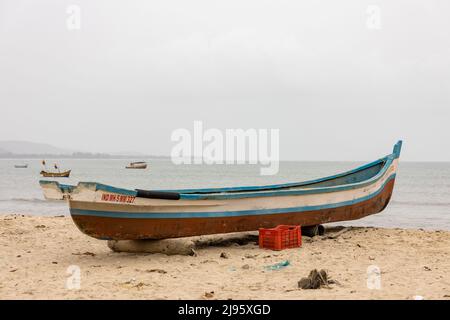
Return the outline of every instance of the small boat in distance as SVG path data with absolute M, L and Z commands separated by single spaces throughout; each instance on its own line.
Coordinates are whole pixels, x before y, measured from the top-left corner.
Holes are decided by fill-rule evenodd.
M 94 182 L 80 182 L 70 195 L 68 203 L 73 221 L 82 232 L 97 239 L 129 240 L 174 238 L 210 234 L 251 231 L 261 228 L 270 228 L 280 225 L 299 225 L 303 227 L 316 226 L 326 223 L 359 219 L 383 211 L 390 201 L 396 177 L 402 142 L 398 141 L 391 154 L 352 170 L 331 176 L 308 181 L 262 186 L 169 190 L 133 190 L 113 187 Z
M 69 177 L 71 172 L 71 170 L 69 170 L 62 172 L 50 172 L 42 170 L 40 173 L 43 177 Z
M 14 165 L 14 168 L 28 168 L 28 164 L 22 164 L 20 165 Z
M 57 172 L 52 172 L 47 170 L 45 159 L 44 161 L 43 159 L 42 164 L 44 168 L 40 173 L 43 177 L 69 177 L 71 172 L 71 170 L 68 170 L 61 172 L 57 164 L 55 162 L 54 167 L 54 169 L 59 171 Z
M 146 169 L 147 167 L 147 163 L 142 161 L 138 162 L 131 162 L 128 166 L 127 164 L 126 169 Z

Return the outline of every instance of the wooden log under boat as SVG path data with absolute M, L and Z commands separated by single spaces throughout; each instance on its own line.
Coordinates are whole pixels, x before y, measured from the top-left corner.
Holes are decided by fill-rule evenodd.
M 69 177 L 71 172 L 71 170 L 69 170 L 62 172 L 48 172 L 43 170 L 39 173 L 44 177 Z
M 177 238 L 157 240 L 108 240 L 108 247 L 112 250 L 116 252 L 143 253 L 160 253 L 168 255 L 194 255 L 196 249 L 213 246 L 228 246 L 232 244 L 238 244 L 243 245 L 249 243 L 258 243 L 258 232 L 245 232 L 243 233 L 233 233 L 209 235 L 194 237 Z
M 121 189 L 96 183 L 79 183 L 70 196 L 69 205 L 72 218 L 79 229 L 86 234 L 98 239 L 127 240 L 174 238 L 209 234 L 251 231 L 262 227 L 267 228 L 282 224 L 309 226 L 333 222 L 358 219 L 382 211 L 388 204 L 392 194 L 397 170 L 401 147 L 401 140 L 394 147 L 393 153 L 385 157 L 350 171 L 324 178 L 303 182 L 264 186 L 161 191 L 141 191 Z

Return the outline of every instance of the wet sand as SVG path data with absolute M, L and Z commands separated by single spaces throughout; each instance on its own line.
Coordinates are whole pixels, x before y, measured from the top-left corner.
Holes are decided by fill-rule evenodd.
M 370 228 L 353 228 L 332 239 L 333 233 L 312 238 L 304 237 L 302 248 L 277 251 L 259 249 L 255 242 L 244 244 L 219 245 L 196 249 L 195 256 L 123 253 L 112 252 L 105 241 L 93 239 L 81 233 L 68 217 L 45 217 L 10 215 L 0 215 L 0 299 L 7 299 L 338 299 L 413 299 L 416 295 L 428 299 L 450 299 L 450 232 L 436 231 Z M 331 278 L 338 281 L 327 288 L 303 290 L 298 288 L 298 281 L 313 269 L 325 269 Z M 268 270 L 267 267 L 287 260 L 290 264 L 278 270 Z

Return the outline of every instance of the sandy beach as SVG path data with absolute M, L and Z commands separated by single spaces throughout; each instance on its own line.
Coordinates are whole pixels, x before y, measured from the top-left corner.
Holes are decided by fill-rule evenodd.
M 95 240 L 81 233 L 68 217 L 46 217 L 11 215 L 0 215 L 0 299 L 7 299 L 412 299 L 416 296 L 421 296 L 425 299 L 450 299 L 450 232 L 437 231 L 367 228 L 352 228 L 333 239 L 333 232 L 312 238 L 304 237 L 302 248 L 277 251 L 259 249 L 255 242 L 210 246 L 196 250 L 196 256 L 153 254 L 117 253 L 108 248 L 106 241 Z M 298 288 L 298 281 L 313 269 L 325 269 L 336 283 L 327 288 L 303 290 Z M 75 270 L 80 270 L 80 287 L 67 286 Z M 267 267 L 287 260 L 290 264 L 278 270 L 268 270 Z

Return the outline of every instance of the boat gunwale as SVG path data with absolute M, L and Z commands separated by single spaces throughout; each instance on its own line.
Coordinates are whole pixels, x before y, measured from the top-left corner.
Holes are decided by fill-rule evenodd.
M 393 152 L 386 156 L 371 162 L 362 165 L 353 169 L 339 173 L 333 175 L 315 179 L 299 182 L 295 182 L 280 184 L 257 186 L 233 187 L 215 188 L 193 189 L 174 189 L 156 190 L 154 191 L 167 192 L 177 192 L 181 194 L 215 193 L 230 192 L 253 191 L 275 190 L 276 189 L 300 187 L 305 185 L 318 183 L 343 177 L 369 168 L 381 163 L 386 162 L 388 158 L 392 156 L 394 159 L 399 158 L 402 144 L 401 139 L 393 146 Z M 382 169 L 380 167 L 380 172 Z
M 356 189 L 370 185 L 382 178 L 395 159 L 391 156 L 387 156 L 383 166 L 377 174 L 370 178 L 359 182 L 339 185 L 305 189 L 285 190 L 271 190 L 254 192 L 232 193 L 228 193 L 210 195 L 206 194 L 180 194 L 180 199 L 185 200 L 214 200 L 233 199 L 257 197 L 286 196 L 293 195 L 314 194 L 335 192 Z M 333 177 L 328 180 L 334 179 Z
M 199 189 L 187 189 L 193 191 L 187 192 L 182 190 L 153 190 L 161 192 L 177 192 L 181 195 L 179 200 L 218 200 L 235 199 L 259 197 L 282 196 L 309 194 L 315 194 L 351 190 L 372 184 L 382 178 L 395 159 L 399 158 L 402 144 L 401 140 L 394 145 L 392 153 L 384 157 L 348 171 L 325 177 L 303 182 L 261 186 L 234 187 L 222 188 Z M 279 190 L 283 188 L 293 188 L 334 179 L 364 170 L 381 163 L 384 163 L 377 174 L 365 180 L 353 183 L 331 186 L 304 189 L 288 190 Z M 137 191 L 115 187 L 95 182 L 79 182 L 75 190 L 82 186 L 90 187 L 94 186 L 96 191 L 98 190 L 126 195 L 137 196 Z M 205 190 L 215 190 L 215 192 L 205 193 Z
M 349 171 L 328 177 L 318 179 L 304 182 L 309 184 L 313 181 L 321 182 L 362 170 L 382 162 L 385 159 L 384 165 L 376 175 L 369 179 L 356 183 L 325 187 L 291 190 L 283 190 L 269 189 L 253 192 L 245 191 L 240 193 L 236 192 L 232 193 L 222 193 L 206 194 L 180 193 L 180 200 L 213 200 L 237 198 L 242 198 L 263 196 L 307 194 L 314 193 L 321 193 L 337 191 L 343 187 L 346 189 L 352 189 L 372 182 L 372 179 L 381 177 L 380 173 L 385 172 L 394 159 L 390 156 L 378 160 Z M 137 191 L 128 189 L 120 188 L 96 182 L 79 182 L 75 189 L 83 186 L 87 187 L 94 186 L 96 192 L 97 190 L 133 196 L 137 196 Z M 176 190 L 156 190 L 154 191 L 169 192 L 179 192 Z M 238 187 L 233 190 L 240 188 L 252 188 L 250 187 Z M 261 186 L 260 188 L 267 187 L 269 186 Z M 206 189 L 198 189 L 202 191 Z
M 302 182 L 274 185 L 239 187 L 213 188 L 211 189 L 188 189 L 192 191 L 196 190 L 200 190 L 202 191 L 197 193 L 193 192 L 184 193 L 182 189 L 176 189 L 154 190 L 152 191 L 165 192 L 176 192 L 180 194 L 180 199 L 219 199 L 218 196 L 224 196 L 233 195 L 233 197 L 238 198 L 243 195 L 249 195 L 256 194 L 269 196 L 269 194 L 263 191 L 272 191 L 277 193 L 286 192 L 308 191 L 312 190 L 316 191 L 322 189 L 328 189 L 351 185 L 356 183 L 324 187 L 293 190 L 283 190 L 273 191 L 278 189 L 300 187 L 304 185 L 313 184 L 335 179 L 361 171 L 384 162 L 383 166 L 374 178 L 381 172 L 386 165 L 388 156 L 345 172 L 330 176 Z M 120 188 L 96 182 L 79 182 L 77 186 L 72 186 L 74 189 L 83 186 L 87 187 L 91 186 L 95 186 L 95 191 L 99 190 L 109 192 L 135 196 L 137 195 L 137 191 L 128 189 Z M 56 181 L 41 180 L 40 183 L 56 183 L 60 186 L 60 183 Z M 214 192 L 206 193 L 205 190 L 214 190 Z M 367 182 L 370 179 L 367 179 L 357 183 Z M 257 191 L 251 193 L 247 191 Z M 231 191 L 234 193 L 226 193 Z
M 148 219 L 173 219 L 196 218 L 212 218 L 231 217 L 242 216 L 263 215 L 278 214 L 295 213 L 309 211 L 317 211 L 325 209 L 329 209 L 338 208 L 344 206 L 349 206 L 369 200 L 379 195 L 390 182 L 396 178 L 395 172 L 387 178 L 379 189 L 374 192 L 359 198 L 339 202 L 316 205 L 291 207 L 287 207 L 264 209 L 238 210 L 228 211 L 205 211 L 195 212 L 191 211 L 187 212 L 140 212 L 118 211 L 103 211 L 87 209 L 70 208 L 70 214 L 73 216 L 89 216 L 115 218 Z M 68 200 L 71 202 L 74 200 Z
M 323 182 L 347 176 L 357 172 L 362 171 L 387 161 L 388 156 L 371 162 L 350 170 L 333 175 L 315 179 L 298 182 L 280 184 L 257 186 L 235 187 L 195 189 L 163 190 L 159 190 L 157 191 L 177 192 L 181 194 L 199 194 L 204 193 L 208 194 L 228 192 L 257 191 L 270 191 L 279 189 L 290 188 L 303 187 L 309 185 Z
M 386 160 L 383 166 L 377 174 L 370 178 L 359 182 L 334 186 L 323 187 L 293 190 L 272 190 L 251 192 L 212 194 L 192 194 L 180 193 L 180 200 L 214 200 L 233 199 L 257 197 L 284 196 L 294 195 L 322 193 L 350 190 L 366 186 L 372 184 L 381 178 L 385 173 L 393 162 L 394 158 L 391 154 L 385 158 Z M 118 188 L 94 182 L 80 182 L 78 186 L 83 185 L 87 186 L 94 185 L 96 191 L 98 190 L 134 196 L 138 195 L 136 191 L 132 190 Z
M 71 191 L 77 187 L 76 185 L 63 184 L 57 181 L 49 180 L 39 180 L 39 183 L 42 188 L 45 185 L 49 185 L 54 184 L 58 188 L 61 190 L 67 190 Z

